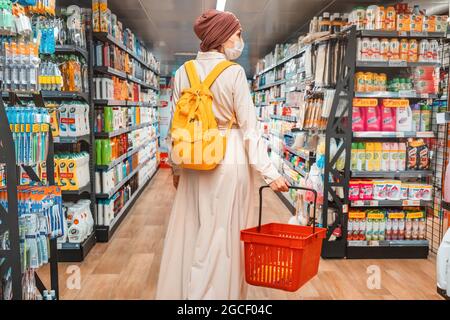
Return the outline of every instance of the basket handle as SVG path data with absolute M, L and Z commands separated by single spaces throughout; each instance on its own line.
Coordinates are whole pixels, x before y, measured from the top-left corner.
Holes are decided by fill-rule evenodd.
M 313 213 L 313 229 L 312 233 L 314 234 L 315 233 L 316 215 L 317 192 L 316 190 L 302 187 L 293 186 L 289 186 L 289 189 L 299 190 L 303 190 L 313 192 L 314 196 Z M 267 185 L 264 186 L 260 187 L 259 192 L 259 217 L 258 232 L 260 232 L 262 220 L 262 193 L 264 189 L 269 188 L 271 187 Z

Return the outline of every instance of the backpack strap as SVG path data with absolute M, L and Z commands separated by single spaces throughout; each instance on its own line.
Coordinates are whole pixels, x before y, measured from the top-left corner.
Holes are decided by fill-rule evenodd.
M 229 61 L 225 60 L 216 65 L 209 75 L 207 77 L 203 82 L 203 85 L 208 88 L 210 88 L 215 81 L 220 75 L 224 70 L 231 66 L 236 64 L 236 63 Z
M 184 66 L 190 82 L 191 87 L 194 87 L 201 84 L 201 82 L 195 67 L 194 61 L 193 60 L 189 60 L 191 61 L 186 62 Z

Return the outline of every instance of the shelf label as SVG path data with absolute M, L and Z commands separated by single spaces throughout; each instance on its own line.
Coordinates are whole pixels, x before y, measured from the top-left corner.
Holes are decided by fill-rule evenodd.
M 420 138 L 426 138 L 433 137 L 434 133 L 433 135 L 433 132 L 417 132 L 417 137 Z
M 374 107 L 378 106 L 378 99 L 370 98 L 354 98 L 353 101 L 353 106 L 356 107 Z
M 408 35 L 406 31 L 399 31 L 398 34 L 400 37 L 407 37 Z
M 363 211 L 353 211 L 349 213 L 349 219 L 365 219 L 366 217 L 366 213 Z
M 391 219 L 404 219 L 405 217 L 405 213 L 403 212 L 393 212 L 388 214 L 390 220 Z
M 409 212 L 408 214 L 407 212 L 406 218 L 409 219 L 419 219 L 424 218 L 424 216 L 423 212 Z
M 390 60 L 388 63 L 389 66 L 392 67 L 407 67 L 407 61 L 401 60 Z
M 426 32 L 421 32 L 411 31 L 410 34 L 411 37 L 428 37 L 428 32 L 424 31 Z
M 424 94 L 420 94 L 420 97 L 423 99 L 427 99 L 431 96 L 427 93 L 422 93 Z
M 367 216 L 368 219 L 375 220 L 381 220 L 385 218 L 385 215 L 382 213 L 368 213 Z
M 352 200 L 351 205 L 355 207 L 359 207 L 364 206 L 364 201 L 358 200 L 357 201 L 353 201 Z
M 409 100 L 405 99 L 383 99 L 383 105 L 386 107 L 391 107 L 396 108 L 401 107 L 406 108 L 404 107 L 409 107 Z
M 368 242 L 368 246 L 372 247 L 376 247 L 380 246 L 380 245 L 379 241 L 375 241 L 373 240 Z
M 398 92 L 398 96 L 401 98 L 409 97 L 414 96 L 416 96 L 416 91 L 412 90 L 401 90 L 399 91 Z
M 405 206 L 420 206 L 420 200 L 404 200 L 402 205 Z

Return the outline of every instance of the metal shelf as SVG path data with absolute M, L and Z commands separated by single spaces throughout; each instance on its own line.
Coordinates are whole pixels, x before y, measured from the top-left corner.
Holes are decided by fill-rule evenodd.
M 309 160 L 314 157 L 314 152 L 309 150 L 304 149 L 296 150 L 291 147 L 285 145 L 285 149 L 289 152 L 305 160 Z
M 445 38 L 445 32 L 416 32 L 410 31 L 406 32 L 398 31 L 391 31 L 371 30 L 362 30 L 358 31 L 358 35 L 364 37 L 373 37 L 396 38 Z
M 55 52 L 58 53 L 62 54 L 67 53 L 76 53 L 82 55 L 87 61 L 88 59 L 88 52 L 86 49 L 73 45 L 56 45 L 55 48 Z
M 127 101 L 123 100 L 110 100 L 98 99 L 94 99 L 93 101 L 95 105 L 112 106 L 127 106 Z
M 116 46 L 122 50 L 128 53 L 132 58 L 136 60 L 140 63 L 145 67 L 154 73 L 158 76 L 159 76 L 159 72 L 158 72 L 148 64 L 146 63 L 137 55 L 130 49 L 129 49 L 122 43 L 106 32 L 93 32 L 93 37 L 98 40 L 103 42 L 107 42 Z
M 135 168 L 132 172 L 128 175 L 108 193 L 96 194 L 96 198 L 99 199 L 109 199 L 121 189 L 137 172 L 154 157 L 150 157 L 150 158 L 146 160 Z
M 96 226 L 96 234 L 98 242 L 108 242 L 113 235 L 117 228 L 130 211 L 136 200 L 141 194 L 152 180 L 158 171 L 158 169 L 156 169 L 149 179 L 137 189 L 128 201 L 116 216 L 114 220 L 112 221 L 111 226 Z
M 96 169 L 99 170 L 108 170 L 116 166 L 128 158 L 132 156 L 144 148 L 148 146 L 148 144 L 156 140 L 156 137 L 153 138 L 145 142 L 140 146 L 124 154 L 118 158 L 114 160 L 108 165 L 96 165 Z
M 382 92 L 355 92 L 355 97 L 358 98 L 395 98 L 416 99 L 437 99 L 439 95 L 435 94 L 418 94 L 414 91 L 392 92 L 384 92 L 380 91 Z
M 363 171 L 361 172 L 352 172 L 352 177 L 355 178 L 422 178 L 426 177 L 433 176 L 433 171 L 429 170 L 417 171 L 412 170 L 410 171 L 385 172 L 376 171 L 376 172 Z
M 439 66 L 441 62 L 418 62 L 396 61 L 387 61 L 389 62 L 381 61 L 356 61 L 356 67 L 360 67 L 381 68 L 396 68 L 403 67 L 401 68 L 409 67 L 430 66 Z
M 125 80 L 129 79 L 128 78 L 126 73 L 122 71 L 114 69 L 114 68 L 102 66 L 95 66 L 94 68 L 94 72 L 100 73 L 111 76 L 115 76 Z
M 427 240 L 412 241 L 388 241 L 372 242 L 370 246 L 366 241 L 360 242 L 355 242 L 349 241 L 347 249 L 347 259 L 425 259 L 428 257 L 429 249 L 429 244 Z
M 65 196 L 78 196 L 84 193 L 86 193 L 90 194 L 91 192 L 91 185 L 90 183 L 78 190 L 62 190 L 62 195 Z
M 302 48 L 297 53 L 292 55 L 285 58 L 284 58 L 275 64 L 271 66 L 266 68 L 255 75 L 256 76 L 260 76 L 265 73 L 274 69 L 290 61 L 291 60 L 296 58 L 302 55 L 305 51 L 308 46 L 306 46 Z
M 291 122 L 297 122 L 297 118 L 294 116 L 286 116 L 270 115 L 271 119 L 284 121 Z
M 85 241 L 79 244 L 73 243 L 58 243 L 58 262 L 82 262 L 96 243 L 95 230 Z
M 426 201 L 404 200 L 359 200 L 357 201 L 351 201 L 351 207 L 424 207 L 428 206 L 433 202 L 431 201 Z
M 143 81 L 131 75 L 128 75 L 128 80 L 133 82 L 145 88 L 146 89 L 151 89 L 157 91 L 159 91 L 160 90 L 151 85 L 146 83 Z
M 288 81 L 285 80 L 281 80 L 277 81 L 273 83 L 264 85 L 254 90 L 256 91 L 260 91 L 268 89 L 272 87 L 284 84 Z
M 72 144 L 77 143 L 83 141 L 89 144 L 90 142 L 90 135 L 84 135 L 86 136 L 74 137 L 54 137 L 53 140 L 55 144 Z
M 127 128 L 120 129 L 116 131 L 107 133 L 104 132 L 100 133 L 95 133 L 95 138 L 101 139 L 104 138 L 112 138 L 116 136 L 130 132 L 146 127 L 150 126 L 154 123 L 144 123 L 146 124 L 142 124 L 134 126 Z
M 385 138 L 433 138 L 435 137 L 435 133 L 431 131 L 429 132 L 394 132 L 372 131 L 368 131 L 366 132 L 353 132 L 353 138 L 378 138 L 376 139 Z
M 283 159 L 285 164 L 291 169 L 295 171 L 301 175 L 302 177 L 306 177 L 307 174 L 308 173 L 298 167 L 295 166 L 290 162 L 285 159 Z

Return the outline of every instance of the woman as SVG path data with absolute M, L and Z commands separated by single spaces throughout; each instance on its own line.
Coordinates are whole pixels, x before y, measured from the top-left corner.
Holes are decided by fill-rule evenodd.
M 230 132 L 224 161 L 215 170 L 206 172 L 174 168 L 174 182 L 177 192 L 170 219 L 163 254 L 157 291 L 157 299 L 242 299 L 246 297 L 244 278 L 243 252 L 240 240 L 240 231 L 255 224 L 255 208 L 252 199 L 254 190 L 252 167 L 258 172 L 275 191 L 288 191 L 287 182 L 278 172 L 269 159 L 266 146 L 257 129 L 257 120 L 244 69 L 238 65 L 233 65 L 225 70 L 214 83 L 211 88 L 214 97 L 213 110 L 220 129 L 225 129 L 235 114 L 236 124 Z M 236 60 L 242 52 L 244 45 L 242 38 L 240 21 L 231 13 L 209 10 L 200 16 L 195 22 L 194 31 L 201 41 L 201 49 L 195 61 L 196 70 L 202 82 L 216 65 L 225 59 Z M 173 104 L 177 102 L 183 89 L 189 88 L 190 84 L 185 70 L 182 66 L 176 73 L 174 81 Z

